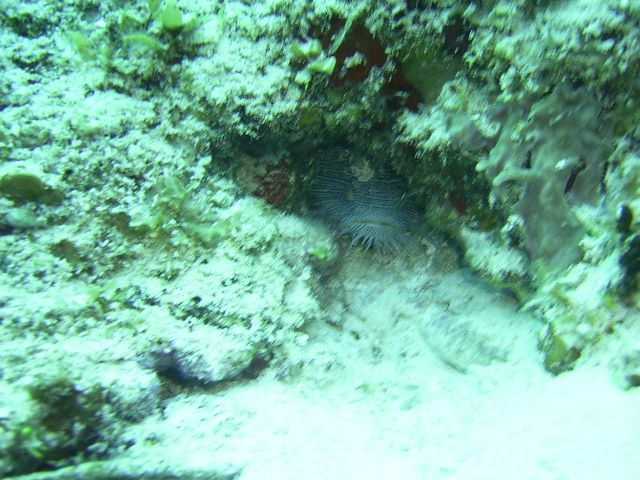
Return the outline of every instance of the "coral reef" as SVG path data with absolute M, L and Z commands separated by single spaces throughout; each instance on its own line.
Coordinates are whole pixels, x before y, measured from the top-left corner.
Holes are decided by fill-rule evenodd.
M 622 388 L 637 391 L 640 381 L 640 215 L 640 5 L 632 0 L 527 1 L 275 0 L 210 2 L 205 0 L 0 0 L 0 402 L 0 476 L 41 474 L 49 478 L 80 476 L 234 478 L 241 468 L 216 458 L 203 468 L 199 450 L 181 464 L 166 446 L 207 407 L 211 426 L 231 424 L 216 402 L 233 404 L 234 388 L 252 388 L 267 376 L 278 388 L 305 375 L 325 385 L 339 377 L 348 355 L 366 357 L 368 369 L 386 354 L 416 375 L 426 357 L 469 376 L 478 368 L 515 368 L 516 353 L 526 351 L 544 374 L 605 365 Z M 349 389 L 387 394 L 395 389 L 364 380 Z M 364 248 L 342 249 L 332 230 Z M 128 454 L 131 469 L 125 473 L 115 459 Z M 466 289 L 463 276 L 479 282 Z M 396 251 L 391 256 L 362 250 Z M 416 248 L 397 248 L 409 240 Z
M 600 126 L 607 122 L 599 116 L 600 107 L 587 92 L 579 90 L 573 91 L 562 83 L 548 96 L 533 105 L 529 113 L 516 112 L 508 117 L 495 145 L 487 157 L 476 164 L 476 170 L 484 173 L 492 185 L 493 195 L 510 206 L 511 211 L 519 216 L 524 225 L 525 245 L 533 260 L 544 259 L 561 270 L 578 259 L 578 244 L 585 234 L 585 226 L 581 224 L 575 210 L 584 205 L 599 205 L 610 146 L 604 142 Z M 509 183 L 524 184 L 523 191 L 513 206 L 507 188 Z

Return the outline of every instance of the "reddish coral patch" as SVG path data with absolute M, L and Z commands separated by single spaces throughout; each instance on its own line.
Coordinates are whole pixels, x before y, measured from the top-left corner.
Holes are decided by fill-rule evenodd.
M 283 205 L 289 194 L 291 185 L 290 173 L 288 164 L 284 162 L 280 162 L 271 166 L 265 175 L 258 177 L 259 187 L 251 193 L 256 196 L 263 199 L 268 203 L 277 206 Z

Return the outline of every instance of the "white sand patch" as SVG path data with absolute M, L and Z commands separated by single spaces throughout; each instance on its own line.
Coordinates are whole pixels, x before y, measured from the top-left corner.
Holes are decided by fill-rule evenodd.
M 583 367 L 555 378 L 543 370 L 536 348 L 537 320 L 517 311 L 515 302 L 465 274 L 449 273 L 397 261 L 362 259 L 356 252 L 334 280 L 343 288 L 344 322 L 340 328 L 319 322 L 309 330 L 310 342 L 304 347 L 305 365 L 302 375 L 288 381 L 277 380 L 274 372 L 266 372 L 260 379 L 211 394 L 177 396 L 169 402 L 165 419 L 156 428 L 158 455 L 180 457 L 186 466 L 231 463 L 242 468 L 241 480 L 272 479 L 417 479 L 609 479 L 640 479 L 640 407 L 640 392 L 623 392 L 612 383 L 606 371 Z M 455 355 L 461 365 L 453 365 L 439 349 L 473 347 L 479 342 L 487 345 L 468 357 Z M 430 328 L 440 329 L 442 324 L 459 326 L 438 331 L 437 349 L 429 347 Z M 463 338 L 446 340 L 448 331 Z

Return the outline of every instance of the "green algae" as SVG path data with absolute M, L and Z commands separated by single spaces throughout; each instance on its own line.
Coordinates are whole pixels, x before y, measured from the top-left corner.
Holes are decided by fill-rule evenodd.
M 12 201 L 17 205 L 22 205 L 29 202 L 33 202 L 51 206 L 59 204 L 63 200 L 64 196 L 62 192 L 47 185 L 35 174 L 24 172 L 6 173 L 0 180 L 0 194 Z

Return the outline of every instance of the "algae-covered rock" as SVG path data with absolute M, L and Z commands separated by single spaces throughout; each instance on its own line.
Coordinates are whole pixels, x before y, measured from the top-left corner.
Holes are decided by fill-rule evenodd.
M 43 223 L 32 209 L 27 206 L 20 206 L 9 209 L 5 216 L 2 223 L 5 224 L 12 229 L 25 230 L 41 227 Z
M 474 270 L 486 278 L 491 280 L 495 285 L 512 289 L 517 291 L 525 282 L 529 266 L 529 262 L 524 252 L 498 241 L 498 237 L 494 238 L 490 233 L 477 231 L 466 228 L 461 228 L 459 237 L 463 244 L 465 251 L 465 259 Z
M 615 365 L 624 389 L 640 386 L 639 334 L 622 329 L 639 317 L 640 225 L 638 100 L 640 43 L 637 41 L 639 3 L 626 0 L 249 1 L 4 2 L 0 37 L 0 477 L 48 469 L 31 478 L 230 478 L 200 449 L 240 462 L 238 436 L 258 428 L 275 438 L 300 438 L 280 417 L 242 394 L 245 387 L 267 395 L 288 386 L 271 380 L 300 374 L 358 379 L 375 407 L 401 399 L 408 378 L 416 399 L 406 411 L 450 403 L 457 374 L 431 361 L 425 373 L 424 353 L 468 375 L 462 380 L 471 387 L 477 377 L 527 367 L 503 385 L 510 401 L 515 391 L 511 382 L 582 367 L 610 335 L 632 339 L 625 349 L 611 349 L 599 365 Z M 330 149 L 344 149 L 387 168 L 410 184 L 402 199 L 416 205 L 408 242 L 392 253 L 344 251 L 328 227 L 315 217 L 307 198 L 321 156 Z M 548 324 L 538 350 L 527 316 L 519 314 L 517 300 L 533 297 L 528 306 Z M 451 279 L 468 274 L 458 258 L 505 293 Z M 447 246 L 424 247 L 434 229 Z M 248 475 L 266 476 L 258 458 Z M 245 451 L 263 451 L 259 434 Z
M 524 115 L 516 110 L 504 127 L 495 146 L 487 157 L 478 162 L 476 170 L 483 173 L 492 184 L 493 194 L 522 219 L 525 235 L 525 245 L 532 258 L 547 260 L 557 268 L 561 269 L 576 261 L 579 255 L 578 245 L 585 234 L 586 226 L 576 214 L 575 208 L 584 204 L 591 205 L 597 203 L 600 198 L 599 188 L 609 148 L 600 135 L 602 125 L 598 120 L 598 111 L 600 107 L 589 92 L 581 89 L 573 90 L 567 85 L 561 84 L 548 96 L 539 101 Z M 520 186 L 522 193 L 515 203 L 511 193 L 514 184 Z
M 155 346 L 145 353 L 147 360 L 159 374 L 168 376 L 178 383 L 191 384 L 212 384 L 227 380 L 233 380 L 239 378 L 250 365 L 255 358 L 258 348 L 252 343 L 248 331 L 238 330 L 234 333 L 210 326 L 201 325 L 185 330 L 177 323 L 173 331 L 167 330 L 154 339 Z
M 624 284 L 623 288 L 628 292 L 634 291 L 638 283 L 638 273 L 640 273 L 640 233 L 635 234 L 630 236 L 624 241 L 620 258 L 620 264 L 625 273 Z
M 580 356 L 581 352 L 580 348 L 569 343 L 568 339 L 554 332 L 553 328 L 548 328 L 547 332 L 540 342 L 540 348 L 544 355 L 544 366 L 550 373 L 558 374 L 564 371 L 569 370 L 573 367 Z
M 71 241 L 67 239 L 63 239 L 50 246 L 50 250 L 52 254 L 59 258 L 66 260 L 69 264 L 73 266 L 77 265 L 80 261 L 80 256 L 79 251 L 76 245 Z
M 0 430 L 0 476 L 4 477 L 16 472 L 16 457 L 28 458 L 29 450 L 37 448 L 37 443 L 27 441 L 33 426 L 37 422 L 36 413 L 36 404 L 29 396 L 26 390 L 5 381 L 0 381 L 0 416 L 2 423 Z
M 640 387 L 640 351 L 635 351 L 632 355 L 628 355 L 623 358 L 622 379 L 621 383 L 623 387 L 628 389 Z
M 58 205 L 64 198 L 62 192 L 47 185 L 35 174 L 26 172 L 6 173 L 0 180 L 0 195 L 12 200 L 15 204 L 20 205 L 30 202 L 34 202 L 47 205 Z
M 0 128 L 0 163 L 8 159 L 11 153 L 11 145 L 7 134 Z
M 0 473 L 27 473 L 48 468 L 52 465 L 65 466 L 92 457 L 99 456 L 116 443 L 119 435 L 127 422 L 136 422 L 151 414 L 158 405 L 159 384 L 155 374 L 143 370 L 134 363 L 109 364 L 98 367 L 87 357 L 75 356 L 74 363 L 57 351 L 57 361 L 50 360 L 51 364 L 34 366 L 34 370 L 16 382 L 12 391 L 0 383 L 0 412 L 11 415 L 0 432 L 9 427 L 9 436 L 0 435 L 1 452 L 0 457 Z M 4 400 L 17 402 L 12 406 L 5 404 Z

